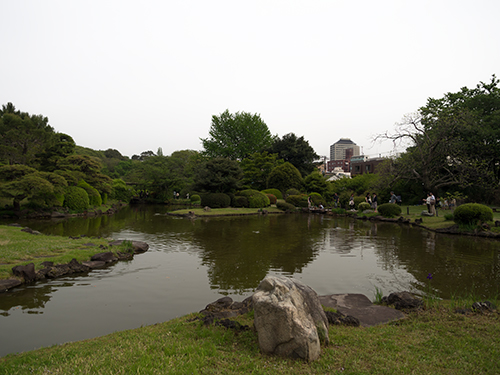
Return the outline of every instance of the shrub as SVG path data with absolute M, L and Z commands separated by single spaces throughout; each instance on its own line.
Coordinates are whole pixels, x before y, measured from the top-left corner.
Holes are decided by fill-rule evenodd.
M 378 206 L 378 212 L 384 217 L 391 218 L 397 216 L 401 214 L 401 208 L 399 205 L 392 203 L 385 203 L 383 204 Z
M 203 206 L 207 206 L 211 208 L 222 208 L 229 207 L 231 202 L 231 201 L 230 197 L 226 194 L 222 193 L 206 193 L 208 194 L 204 194 L 201 198 L 201 205 Z
M 286 202 L 291 204 L 297 207 L 308 207 L 307 196 L 303 194 L 299 194 L 301 195 L 291 195 L 286 198 Z
M 369 203 L 365 202 L 360 202 L 358 206 L 358 210 L 362 211 L 369 210 L 371 209 L 371 205 Z
M 273 194 L 267 194 L 265 195 L 269 198 L 270 204 L 276 204 L 277 200 L 277 197 Z
M 314 192 L 312 193 L 310 193 L 309 196 L 311 199 L 313 205 L 318 206 L 321 204 L 325 205 L 326 204 L 325 201 L 321 195 L 321 194 Z
M 278 199 L 283 199 L 283 197 L 281 191 L 277 189 L 272 188 L 270 189 L 266 189 L 261 191 L 262 193 L 267 194 L 272 194 Z
M 114 179 L 113 182 L 112 197 L 117 200 L 120 200 L 125 202 L 129 202 L 132 196 L 133 195 L 132 190 L 128 189 L 125 182 L 121 179 Z
M 276 204 L 277 208 L 283 211 L 291 212 L 296 210 L 295 206 L 294 205 L 280 200 Z
M 74 186 L 69 186 L 66 190 L 64 202 L 64 206 L 71 210 L 78 211 L 83 211 L 89 208 L 89 197 L 86 191 L 82 188 Z
M 448 221 L 452 221 L 454 220 L 454 216 L 453 213 L 448 213 L 444 215 L 445 220 Z
M 294 166 L 289 162 L 284 162 L 286 163 L 276 166 L 270 173 L 267 182 L 267 186 L 273 186 L 281 191 L 285 191 L 291 188 L 300 189 L 302 186 L 302 177 L 300 171 Z
M 458 224 L 464 226 L 476 225 L 478 221 L 485 222 L 493 220 L 493 213 L 492 209 L 484 205 L 475 203 L 469 203 L 458 206 L 455 210 L 453 214 L 454 218 L 454 222 Z
M 299 195 L 302 193 L 298 190 L 293 188 L 286 190 L 286 195 L 287 197 L 291 195 Z
M 80 180 L 77 186 L 84 189 L 87 193 L 89 198 L 89 204 L 93 206 L 101 206 L 102 204 L 102 200 L 101 196 L 97 190 L 93 187 L 83 180 Z
M 202 200 L 201 199 L 200 195 L 194 194 L 196 195 L 192 195 L 190 198 L 190 201 L 194 203 L 194 202 L 198 202 Z
M 249 203 L 247 197 L 243 196 L 235 196 L 232 205 L 235 207 L 249 207 Z
M 270 205 L 270 201 L 266 194 L 262 193 L 259 191 L 251 189 L 248 189 L 240 191 L 235 195 L 239 196 L 243 196 L 247 198 L 248 200 L 248 207 L 253 208 L 261 208 L 266 207 Z

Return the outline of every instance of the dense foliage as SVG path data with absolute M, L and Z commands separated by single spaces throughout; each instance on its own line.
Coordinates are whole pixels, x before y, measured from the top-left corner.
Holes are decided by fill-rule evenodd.
M 383 217 L 392 218 L 400 215 L 401 213 L 401 208 L 399 205 L 392 203 L 385 203 L 378 206 L 378 211 Z
M 294 165 L 298 169 L 302 176 L 306 176 L 310 173 L 315 170 L 316 166 L 314 162 L 320 158 L 309 144 L 309 143 L 303 136 L 297 137 L 294 133 L 290 133 L 283 136 L 282 138 L 276 137 L 269 151 L 274 154 L 277 154 L 279 159 L 281 159 Z
M 219 157 L 228 158 L 234 160 L 241 160 L 255 153 L 264 151 L 271 145 L 272 139 L 271 134 L 267 126 L 258 114 L 252 114 L 245 112 L 237 112 L 233 115 L 227 110 L 218 116 L 212 116 L 212 123 L 209 132 L 209 138 L 201 139 L 204 149 L 204 154 L 212 158 Z
M 231 203 L 231 199 L 228 194 L 220 193 L 206 193 L 201 196 L 201 205 L 205 207 L 206 206 L 212 208 L 222 208 L 229 207 Z
M 64 206 L 71 210 L 77 211 L 81 211 L 85 210 L 89 208 L 89 197 L 87 193 L 83 188 L 75 186 L 69 186 L 66 190 L 64 197 Z
M 288 189 L 293 188 L 300 189 L 302 186 L 302 177 L 299 171 L 295 166 L 288 162 L 287 162 L 274 168 L 271 172 L 268 179 L 268 186 L 271 188 L 275 188 L 285 193 Z
M 476 225 L 478 221 L 484 222 L 493 221 L 493 213 L 492 209 L 487 206 L 481 204 L 473 203 L 469 203 L 458 206 L 453 213 L 453 220 L 458 224 L 467 226 L 472 225 Z
M 236 195 L 246 197 L 248 201 L 248 207 L 253 208 L 261 208 L 266 207 L 270 205 L 270 201 L 266 194 L 263 193 L 259 191 L 251 189 L 247 189 L 237 193 Z

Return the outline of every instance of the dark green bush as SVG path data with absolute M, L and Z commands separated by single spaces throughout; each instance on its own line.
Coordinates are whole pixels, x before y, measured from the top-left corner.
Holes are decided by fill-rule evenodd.
M 271 188 L 272 189 L 266 189 L 261 191 L 262 193 L 267 194 L 272 194 L 278 199 L 283 199 L 283 198 L 282 194 L 280 190 Z
M 86 191 L 82 188 L 74 186 L 69 186 L 66 191 L 64 198 L 64 206 L 71 210 L 78 211 L 83 211 L 89 208 L 89 197 Z
M 308 207 L 307 196 L 303 194 L 298 194 L 300 195 L 293 195 L 287 196 L 286 201 L 288 203 L 293 205 L 297 207 Z
M 444 216 L 445 220 L 448 221 L 452 221 L 454 220 L 454 216 L 453 213 L 446 213 Z
M 269 194 L 269 193 L 265 195 L 269 198 L 270 204 L 276 204 L 277 200 L 277 197 L 273 194 Z
M 283 211 L 286 211 L 291 212 L 296 210 L 295 206 L 294 205 L 280 200 L 276 204 L 277 208 Z
M 120 200 L 124 202 L 129 202 L 132 197 L 133 193 L 131 189 L 128 188 L 125 182 L 121 179 L 114 179 L 113 182 L 112 197 L 116 200 Z
M 206 193 L 208 194 L 203 194 L 201 197 L 201 205 L 203 206 L 207 206 L 211 208 L 222 208 L 229 207 L 231 202 L 231 201 L 230 197 L 226 194 L 222 193 Z
M 319 206 L 320 204 L 325 205 L 326 203 L 321 194 L 320 194 L 316 192 L 312 192 L 314 193 L 310 193 L 309 196 L 311 199 L 312 204 L 316 206 Z
M 253 208 L 260 208 L 267 207 L 270 205 L 270 201 L 268 197 L 263 193 L 259 191 L 251 189 L 247 189 L 245 190 L 240 191 L 235 195 L 238 196 L 243 196 L 247 198 L 248 200 L 248 207 Z
M 93 187 L 83 180 L 78 181 L 78 187 L 83 188 L 87 193 L 89 197 L 89 204 L 92 206 L 101 206 L 102 204 L 102 199 L 100 193 Z
M 378 206 L 378 212 L 384 217 L 390 218 L 401 215 L 401 208 L 399 205 L 392 203 L 385 203 L 383 204 Z
M 202 200 L 201 199 L 200 195 L 194 194 L 196 195 L 192 195 L 190 198 L 190 201 L 194 203 L 194 202 L 198 202 Z
M 287 197 L 293 195 L 300 195 L 301 193 L 300 191 L 294 188 L 293 188 L 286 190 L 286 195 Z
M 358 204 L 358 210 L 362 211 L 369 210 L 372 208 L 370 204 L 366 202 L 362 202 Z
M 249 207 L 249 203 L 247 197 L 243 196 L 235 196 L 232 204 L 235 207 Z
M 492 209 L 484 205 L 475 203 L 469 203 L 458 206 L 455 210 L 453 214 L 454 218 L 454 222 L 458 224 L 467 226 L 472 225 L 476 225 L 478 221 L 485 222 L 493 220 L 493 213 Z

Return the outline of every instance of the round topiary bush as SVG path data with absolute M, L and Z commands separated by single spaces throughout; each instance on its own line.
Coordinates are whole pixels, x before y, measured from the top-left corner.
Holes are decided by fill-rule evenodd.
M 493 213 L 492 209 L 484 205 L 475 203 L 469 203 L 458 206 L 453 213 L 453 221 L 459 225 L 476 225 L 478 221 L 485 222 L 493 220 Z
M 261 191 L 262 193 L 267 194 L 272 194 L 278 199 L 283 199 L 283 197 L 281 191 L 277 189 L 272 188 L 270 189 L 266 189 Z
M 390 218 L 401 215 L 401 208 L 399 205 L 392 203 L 384 203 L 386 204 L 379 205 L 377 209 L 380 214 L 384 217 Z
M 89 204 L 93 206 L 101 206 L 102 204 L 102 200 L 101 196 L 97 190 L 93 187 L 83 180 L 80 180 L 77 186 L 84 189 L 87 193 L 89 198 Z
M 292 188 L 287 190 L 285 195 L 288 197 L 288 196 L 295 195 L 301 195 L 301 192 L 298 190 L 294 188 Z
M 201 205 L 203 206 L 207 206 L 211 208 L 222 208 L 229 207 L 231 202 L 231 201 L 230 197 L 226 194 L 222 193 L 206 193 L 208 194 L 204 194 L 201 198 Z
M 86 191 L 82 188 L 74 186 L 69 186 L 71 187 L 66 188 L 66 192 L 64 196 L 64 206 L 71 210 L 78 211 L 83 211 L 89 208 L 89 197 Z
M 286 201 L 286 202 L 295 206 L 296 207 L 308 207 L 307 196 L 303 194 L 298 194 L 300 195 L 293 195 L 287 196 Z
M 236 194 L 236 196 L 242 196 L 247 198 L 248 200 L 248 207 L 253 208 L 260 208 L 267 207 L 270 205 L 270 201 L 266 194 L 262 193 L 259 191 L 251 189 L 247 189 L 241 191 Z
M 270 200 L 270 204 L 276 204 L 277 200 L 277 197 L 273 194 L 266 194 L 266 195 L 269 199 Z
M 294 205 L 280 200 L 276 204 L 277 208 L 283 211 L 292 212 L 296 210 L 295 206 Z
M 235 196 L 232 204 L 235 207 L 249 207 L 249 203 L 247 197 L 243 196 Z
M 192 195 L 190 198 L 190 201 L 194 203 L 195 202 L 199 202 L 201 201 L 201 197 L 199 195 L 195 194 L 196 195 Z
M 358 210 L 362 211 L 369 210 L 371 209 L 371 205 L 369 203 L 365 202 L 360 202 L 358 206 Z
M 312 204 L 316 206 L 319 206 L 320 204 L 325 205 L 325 201 L 321 195 L 322 194 L 320 194 L 316 192 L 312 192 L 314 193 L 310 193 L 309 196 L 311 199 Z

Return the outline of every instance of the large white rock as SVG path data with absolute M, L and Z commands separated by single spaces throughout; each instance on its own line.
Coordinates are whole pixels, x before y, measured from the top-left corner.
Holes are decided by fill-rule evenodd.
M 312 361 L 318 358 L 321 352 L 320 343 L 328 344 L 328 321 L 315 291 L 297 280 L 284 277 L 267 276 L 260 284 L 253 296 L 254 324 L 258 334 L 259 345 L 263 353 L 295 358 L 301 358 Z

